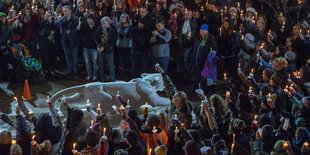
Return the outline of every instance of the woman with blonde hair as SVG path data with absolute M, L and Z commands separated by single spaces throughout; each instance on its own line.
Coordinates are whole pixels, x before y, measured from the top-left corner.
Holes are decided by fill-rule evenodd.
M 161 122 L 159 126 L 159 127 L 167 132 L 168 130 L 169 124 L 169 120 L 167 114 L 163 111 L 159 111 L 161 112 L 157 112 L 157 115 L 161 118 Z
M 99 72 L 100 74 L 101 80 L 103 83 L 105 77 L 104 72 L 104 62 L 107 62 L 109 71 L 109 81 L 115 81 L 114 59 L 114 54 L 115 50 L 114 48 L 116 41 L 117 37 L 117 33 L 116 29 L 112 24 L 113 22 L 107 15 L 100 20 L 101 24 L 101 26 L 97 28 L 96 39 L 96 43 L 99 54 L 98 55 Z

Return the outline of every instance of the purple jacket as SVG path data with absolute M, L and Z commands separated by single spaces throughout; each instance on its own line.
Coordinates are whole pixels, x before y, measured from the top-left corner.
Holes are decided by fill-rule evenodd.
M 215 82 L 217 79 L 217 68 L 216 64 L 218 60 L 218 57 L 216 55 L 216 51 L 212 51 L 212 53 L 210 54 L 208 54 L 208 58 L 205 61 L 205 63 L 203 69 L 201 73 L 201 76 L 204 78 L 202 79 L 210 78 L 214 80 Z

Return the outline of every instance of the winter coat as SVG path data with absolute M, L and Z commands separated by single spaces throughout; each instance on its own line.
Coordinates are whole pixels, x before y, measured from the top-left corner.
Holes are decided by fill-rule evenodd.
M 209 52 L 208 57 L 205 61 L 205 63 L 203 69 L 201 73 L 201 75 L 204 79 L 209 78 L 213 80 L 214 81 L 218 80 L 217 79 L 217 68 L 216 64 L 218 60 L 217 61 L 218 57 L 216 55 L 216 51 L 212 51 L 211 55 Z
M 72 144 L 75 143 L 76 143 L 76 150 L 79 151 L 86 147 L 85 138 L 86 134 L 86 130 L 87 128 L 85 123 L 79 121 L 80 118 L 82 114 L 81 110 L 72 108 L 68 108 L 67 111 L 68 116 L 67 121 L 67 128 L 69 131 L 69 133 L 64 137 L 64 144 L 63 148 L 62 153 L 68 155 L 72 154 Z
M 106 35 L 108 36 L 104 36 L 104 30 L 102 26 L 98 27 L 96 33 L 96 42 L 97 48 L 101 48 L 102 47 L 104 48 L 104 52 L 111 53 L 113 53 L 117 37 L 117 33 L 116 28 L 112 25 L 109 26 L 111 27 L 106 29 Z
M 61 43 L 64 49 L 65 48 L 69 48 L 71 49 L 78 46 L 78 34 L 76 30 L 79 21 L 78 17 L 72 14 L 69 20 L 67 20 L 67 18 L 65 16 L 61 18 L 61 20 L 55 22 L 55 26 L 62 31 L 60 31 L 61 35 Z M 69 35 L 68 33 L 67 35 L 66 30 L 70 30 L 71 32 Z
M 24 40 L 28 41 L 30 40 L 34 40 L 36 38 L 37 26 L 38 21 L 37 16 L 38 15 L 34 14 L 29 17 L 32 18 L 27 21 L 26 22 L 25 18 L 20 21 L 22 24 L 21 32 L 21 36 Z
M 130 147 L 129 147 L 127 151 L 128 151 L 128 155 L 146 155 L 147 153 L 147 151 L 145 147 L 142 143 L 138 141 L 137 144 Z
M 169 42 L 171 39 L 172 35 L 170 31 L 166 28 L 163 28 L 156 37 L 156 42 L 153 46 L 152 55 L 157 58 L 162 57 L 170 57 L 170 51 Z
M 13 31 L 9 23 L 6 22 L 6 24 L 2 24 L 2 21 L 0 24 L 0 44 L 6 44 L 8 40 L 11 40 L 12 42 L 13 32 Z
M 137 26 L 132 29 L 131 34 L 133 41 L 133 50 L 136 51 L 142 52 L 146 52 L 150 51 L 150 43 L 149 41 L 151 37 L 152 33 L 147 29 L 146 28 L 140 29 Z
M 42 49 L 43 49 L 42 51 L 47 48 L 50 48 L 50 45 L 54 43 L 55 41 L 54 34 L 56 30 L 54 24 L 44 20 L 39 23 L 38 30 L 37 39 L 39 44 L 39 48 Z
M 31 153 L 31 143 L 30 145 L 31 139 L 30 134 L 29 134 L 31 129 L 30 128 L 28 123 L 26 122 L 24 117 L 20 115 L 17 115 L 16 118 L 16 125 L 17 123 L 16 130 L 16 141 L 18 145 L 22 148 L 23 154 L 24 155 L 30 155 Z
M 217 51 L 218 49 L 218 47 L 215 40 L 213 36 L 209 34 L 209 35 L 205 41 L 205 44 L 201 44 L 202 40 L 201 42 L 199 31 L 198 32 L 194 32 L 192 33 L 193 35 L 189 41 L 187 42 L 192 45 L 192 49 L 190 54 L 189 57 L 191 63 L 200 70 L 202 70 L 203 66 L 208 54 L 211 49 Z
M 142 137 L 146 145 L 147 149 L 147 150 L 151 150 L 149 149 L 155 150 L 156 147 L 160 145 L 166 145 L 167 147 L 168 141 L 168 137 L 165 131 L 159 128 L 157 128 L 157 132 L 159 140 L 159 142 L 158 142 L 155 137 L 155 140 L 153 134 L 152 129 L 148 129 L 142 130 L 140 134 Z
M 119 24 L 117 31 L 118 33 L 117 42 L 117 46 L 120 47 L 124 48 L 128 48 L 132 45 L 130 45 L 131 40 L 130 42 L 129 31 L 129 24 L 121 24 L 123 23 Z
M 84 22 L 81 25 L 80 29 L 79 33 L 80 32 L 83 43 L 83 47 L 87 48 L 88 49 L 97 49 L 96 40 L 96 35 L 98 27 L 98 26 L 96 23 L 91 29 L 88 23 Z
M 171 107 L 170 112 L 171 110 L 171 115 L 177 114 L 178 119 L 181 119 L 187 115 L 191 115 L 194 109 L 193 105 L 188 101 L 183 104 L 183 106 L 178 110 L 177 111 L 175 104 L 174 105 L 171 101 Z M 164 84 L 165 88 L 165 92 L 169 99 L 172 101 L 174 95 L 177 91 L 176 87 L 175 86 L 172 82 L 169 76 L 167 75 L 163 75 Z

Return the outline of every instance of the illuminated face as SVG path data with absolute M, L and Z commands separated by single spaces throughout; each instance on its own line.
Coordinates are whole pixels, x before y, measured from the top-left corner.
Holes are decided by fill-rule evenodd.
M 160 31 L 164 28 L 164 25 L 161 23 L 157 23 L 156 26 L 157 30 Z

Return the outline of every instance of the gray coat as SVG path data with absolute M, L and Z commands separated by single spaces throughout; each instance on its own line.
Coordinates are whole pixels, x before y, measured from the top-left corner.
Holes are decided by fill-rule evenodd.
M 156 40 L 163 40 L 163 42 L 158 42 L 158 41 L 153 45 L 152 54 L 153 56 L 157 58 L 162 57 L 170 57 L 170 52 L 169 41 L 171 40 L 171 36 L 172 36 L 170 31 L 166 28 L 165 28 L 163 29 L 162 29 L 159 33 L 156 38 L 158 39 Z

